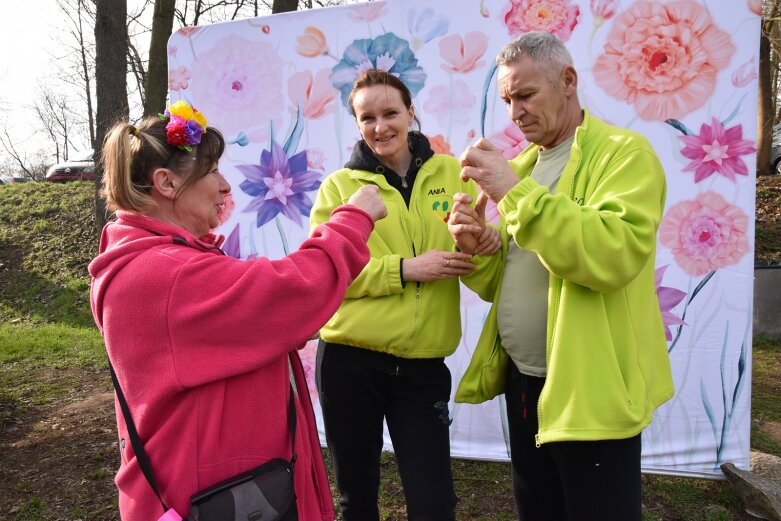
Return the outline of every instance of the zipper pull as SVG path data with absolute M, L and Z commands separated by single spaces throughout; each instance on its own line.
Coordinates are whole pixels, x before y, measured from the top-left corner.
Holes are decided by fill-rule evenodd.
M 401 183 L 403 188 L 406 189 L 408 188 L 408 183 L 407 185 L 406 177 L 402 177 L 401 179 Z
M 535 446 L 536 448 L 540 448 L 541 446 L 541 444 L 539 440 L 539 434 L 535 434 Z

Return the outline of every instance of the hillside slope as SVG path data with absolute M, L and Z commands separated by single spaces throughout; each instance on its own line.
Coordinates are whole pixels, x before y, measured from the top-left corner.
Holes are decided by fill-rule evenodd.
M 95 228 L 94 187 L 90 182 L 74 182 L 65 184 L 30 183 L 0 187 L 0 321 L 12 320 L 54 322 L 62 321 L 74 325 L 92 325 L 87 299 L 88 279 L 86 267 L 97 251 L 98 234 Z M 762 176 L 757 179 L 755 257 L 758 262 L 781 261 L 781 176 Z

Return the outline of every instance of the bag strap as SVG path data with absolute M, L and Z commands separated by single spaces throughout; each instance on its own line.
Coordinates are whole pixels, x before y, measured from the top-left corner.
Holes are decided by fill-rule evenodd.
M 155 479 L 151 469 L 148 457 L 138 434 L 127 403 L 110 359 L 108 362 L 112 380 L 117 396 L 126 424 L 131 443 L 140 467 L 150 486 L 163 507 L 163 512 L 168 511 L 168 507 L 162 499 Z
M 126 424 L 132 447 L 135 453 L 140 468 L 162 506 L 164 512 L 170 510 L 164 501 L 163 501 L 153 474 L 149 460 L 132 418 L 129 407 L 127 403 L 110 359 L 108 363 L 113 383 L 116 393 Z M 292 468 L 297 458 L 295 450 L 296 414 L 295 408 L 293 387 L 291 383 L 289 395 L 288 423 L 291 433 L 291 455 L 290 464 Z
M 290 464 L 292 472 L 297 456 L 295 449 L 295 438 L 297 418 L 295 407 L 293 386 L 292 383 L 290 384 L 288 414 L 288 426 L 291 433 L 291 455 Z

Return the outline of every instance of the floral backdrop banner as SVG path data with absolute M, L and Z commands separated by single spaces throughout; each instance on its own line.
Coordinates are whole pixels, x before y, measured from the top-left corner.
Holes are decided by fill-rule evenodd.
M 345 163 L 359 134 L 344 104 L 357 72 L 373 66 L 391 71 L 408 84 L 423 128 L 437 151 L 457 156 L 481 135 L 489 138 L 509 159 L 528 144 L 519 129 L 511 124 L 497 93 L 494 57 L 503 45 L 521 33 L 534 30 L 550 31 L 567 43 L 579 72 L 579 96 L 582 104 L 598 117 L 648 136 L 665 166 L 669 196 L 658 236 L 657 286 L 676 386 L 676 396 L 660 409 L 643 435 L 643 468 L 648 472 L 700 476 L 720 476 L 719 464 L 729 461 L 747 469 L 749 456 L 756 114 L 760 0 L 671 0 L 386 0 L 276 15 L 179 30 L 171 37 L 168 50 L 170 98 L 193 102 L 225 136 L 229 144 L 220 167 L 234 189 L 219 232 L 226 235 L 225 252 L 246 260 L 260 255 L 276 259 L 294 250 L 308 234 L 308 215 L 322 178 Z M 480 459 L 507 460 L 504 403 L 500 397 L 480 406 L 451 403 L 453 456 Z M 464 288 L 462 301 L 463 339 L 456 353 L 447 360 L 456 382 L 468 363 L 488 306 Z M 315 402 L 313 341 L 302 352 Z

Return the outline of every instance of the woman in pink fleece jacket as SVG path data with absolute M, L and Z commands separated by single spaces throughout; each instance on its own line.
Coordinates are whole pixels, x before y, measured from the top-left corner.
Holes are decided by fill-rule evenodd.
M 370 259 L 366 242 L 376 220 L 384 217 L 386 210 L 374 186 L 357 193 L 293 253 L 279 261 L 260 258 L 243 262 L 224 255 L 220 249 L 222 238 L 212 235 L 230 187 L 217 168 L 224 146 L 222 135 L 207 126 L 203 115 L 179 101 L 162 117 L 147 118 L 136 127 L 120 122 L 108 133 L 102 155 L 105 167 L 103 196 L 116 217 L 102 232 L 99 255 L 90 263 L 92 310 L 153 470 L 162 499 L 182 517 L 188 516 L 192 494 L 275 458 L 291 459 L 288 409 L 291 380 L 295 389 L 296 426 L 294 480 L 299 520 L 333 520 L 334 512 L 308 392 L 297 351 L 336 311 L 348 286 Z M 121 464 L 115 479 L 123 521 L 155 521 L 164 511 L 139 467 L 121 410 L 116 406 Z

